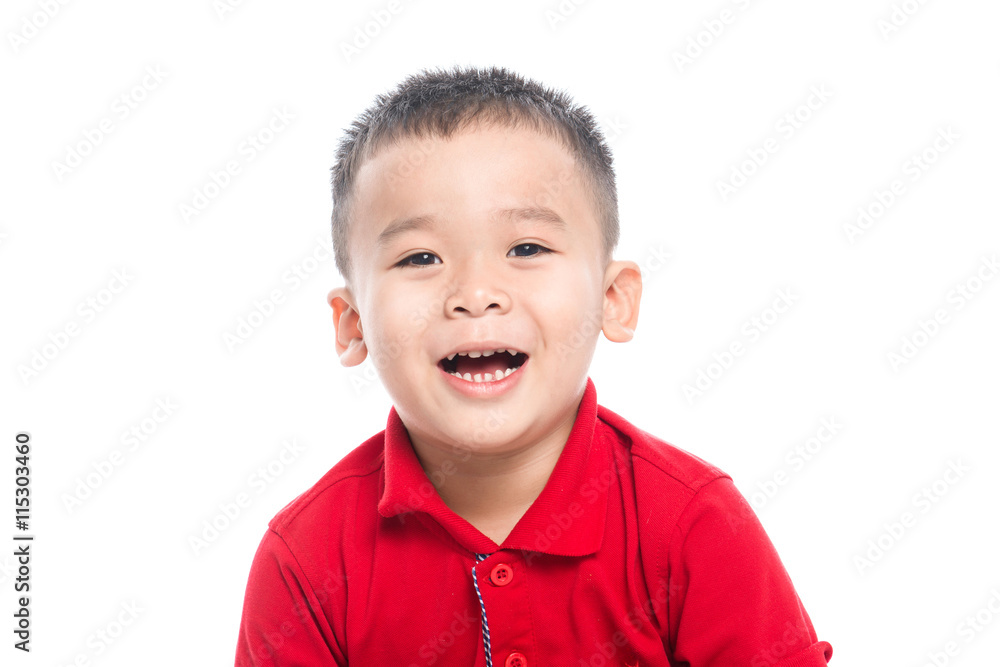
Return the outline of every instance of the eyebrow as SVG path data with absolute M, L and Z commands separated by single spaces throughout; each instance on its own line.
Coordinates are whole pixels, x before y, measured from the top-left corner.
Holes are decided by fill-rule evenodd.
M 528 220 L 541 222 L 549 225 L 561 231 L 566 229 L 567 225 L 565 220 L 550 208 L 542 206 L 529 206 L 493 210 L 490 219 L 511 222 L 515 220 Z M 425 229 L 434 226 L 436 222 L 434 216 L 420 215 L 395 221 L 389 224 L 379 235 L 376 241 L 376 246 L 383 247 L 389 244 L 393 238 L 408 231 Z

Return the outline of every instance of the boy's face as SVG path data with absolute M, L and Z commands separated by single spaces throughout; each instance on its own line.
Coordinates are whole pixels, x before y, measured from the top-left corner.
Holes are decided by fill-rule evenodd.
M 640 288 L 638 268 L 631 262 L 605 262 L 601 232 L 587 183 L 570 153 L 556 140 L 528 129 L 484 127 L 464 131 L 447 139 L 409 137 L 382 149 L 358 171 L 353 200 L 350 251 L 354 268 L 351 288 L 338 288 L 330 293 L 342 363 L 352 367 L 370 354 L 413 443 L 482 454 L 507 454 L 528 448 L 573 421 L 600 330 L 611 340 L 628 341 L 636 321 Z

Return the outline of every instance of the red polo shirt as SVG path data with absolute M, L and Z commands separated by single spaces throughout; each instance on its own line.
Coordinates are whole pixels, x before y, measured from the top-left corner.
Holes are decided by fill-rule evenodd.
M 595 386 L 589 378 L 570 436 L 543 491 L 500 546 L 445 506 L 417 459 L 405 428 L 393 407 L 385 430 L 359 446 L 272 519 L 251 566 L 238 641 L 236 665 L 399 667 L 434 665 L 492 667 L 706 666 L 803 667 L 826 665 L 833 649 L 818 639 L 786 572 L 756 516 L 724 472 L 644 432 L 596 402 Z

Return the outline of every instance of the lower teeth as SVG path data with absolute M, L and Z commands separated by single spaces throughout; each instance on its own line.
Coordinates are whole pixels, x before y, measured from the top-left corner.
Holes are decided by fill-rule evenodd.
M 497 372 L 495 377 L 490 372 L 484 375 L 480 374 L 473 375 L 469 373 L 461 374 L 456 371 L 451 373 L 454 376 L 464 380 L 477 383 L 497 381 L 508 376 L 520 367 L 515 368 L 509 368 L 503 372 Z

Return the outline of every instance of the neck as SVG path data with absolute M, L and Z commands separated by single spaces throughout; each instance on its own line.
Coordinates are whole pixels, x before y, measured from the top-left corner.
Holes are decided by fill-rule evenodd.
M 576 411 L 541 440 L 528 447 L 500 454 L 484 454 L 470 451 L 468 460 L 456 461 L 439 448 L 414 443 L 414 448 L 421 463 L 445 504 L 451 509 L 499 545 L 506 537 L 540 494 L 547 482 L 566 444 L 576 416 Z

